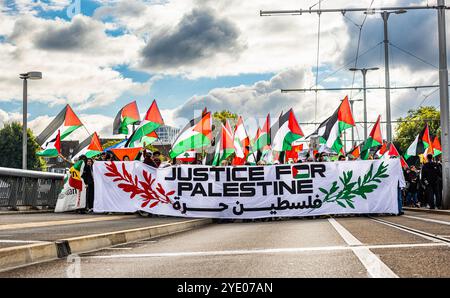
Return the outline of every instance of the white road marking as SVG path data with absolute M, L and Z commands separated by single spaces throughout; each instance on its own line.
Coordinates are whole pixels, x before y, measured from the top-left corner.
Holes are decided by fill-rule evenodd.
M 418 236 L 433 242 L 438 243 L 443 243 L 443 242 L 435 238 L 427 236 L 423 234 L 418 233 L 411 230 L 405 229 L 401 227 L 391 224 L 390 222 L 379 219 L 376 219 L 372 218 L 370 219 L 381 224 L 388 225 L 386 226 L 392 227 L 405 232 Z
M 347 230 L 334 219 L 330 218 L 328 220 L 331 224 L 341 236 L 348 245 L 350 245 L 352 250 L 364 266 L 371 277 L 378 278 L 398 278 L 398 276 L 385 264 L 368 248 L 363 246 L 361 242 L 356 238 Z
M 413 216 L 407 215 L 403 215 L 403 217 L 414 219 L 420 220 L 428 222 L 437 223 L 439 224 L 450 225 L 450 222 L 438 220 L 425 218 Z
M 1 240 L 0 238 L 0 243 L 51 243 L 47 241 L 39 241 L 23 240 Z
M 141 258 L 164 257 L 187 257 L 210 256 L 239 255 L 265 254 L 282 253 L 296 253 L 322 251 L 340 251 L 351 250 L 355 248 L 362 249 L 360 248 L 373 249 L 379 248 L 382 249 L 402 248 L 419 247 L 431 247 L 446 246 L 446 244 L 440 243 L 422 243 L 420 244 L 405 244 L 383 245 L 353 246 L 355 247 L 345 246 L 336 246 L 314 247 L 286 248 L 259 249 L 251 250 L 238 250 L 216 251 L 183 252 L 159 253 L 129 254 L 110 255 L 90 256 L 86 256 L 82 258 L 97 259 L 131 258 Z
M 127 248 L 115 247 L 111 247 L 109 248 L 105 248 L 105 250 L 130 250 L 133 248 Z

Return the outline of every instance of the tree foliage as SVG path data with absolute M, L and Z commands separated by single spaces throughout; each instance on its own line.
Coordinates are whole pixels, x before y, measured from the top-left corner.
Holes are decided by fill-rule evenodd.
M 229 119 L 235 120 L 238 118 L 237 114 L 231 112 L 227 110 L 221 110 L 223 111 L 218 111 L 214 112 L 213 117 L 213 119 L 220 121 L 223 124 L 225 124 L 226 120 Z
M 15 122 L 6 124 L 0 131 L 0 167 L 18 168 L 22 168 L 22 124 Z M 41 150 L 39 145 L 37 142 L 35 137 L 30 129 L 27 130 L 28 139 L 27 144 L 27 168 L 31 170 L 46 170 L 46 164 L 43 158 L 37 156 L 36 153 Z
M 436 135 L 440 136 L 440 111 L 435 107 L 430 106 L 426 106 L 413 110 L 409 110 L 407 116 L 403 118 L 398 119 L 399 123 L 396 129 L 396 135 L 394 143 L 399 149 L 403 153 L 404 153 L 417 136 L 423 129 L 427 122 L 430 130 L 430 135 L 434 136 Z

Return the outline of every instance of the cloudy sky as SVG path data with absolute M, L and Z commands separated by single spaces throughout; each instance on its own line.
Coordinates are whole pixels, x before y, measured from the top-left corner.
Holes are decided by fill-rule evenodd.
M 251 133 L 262 123 L 268 111 L 275 117 L 292 107 L 305 133 L 313 132 L 313 122 L 321 122 L 337 108 L 340 100 L 347 95 L 353 99 L 362 98 L 362 92 L 354 91 L 325 92 L 315 93 L 281 93 L 280 88 L 302 88 L 319 87 L 362 87 L 361 74 L 348 71 L 349 66 L 354 68 L 358 50 L 357 67 L 379 67 L 380 70 L 368 73 L 367 86 L 384 87 L 383 26 L 380 14 L 367 16 L 363 13 L 323 14 L 320 19 L 320 46 L 317 52 L 319 18 L 316 14 L 296 16 L 260 17 L 258 11 L 318 7 L 317 0 L 125 0 L 0 0 L 0 128 L 4 122 L 21 119 L 22 103 L 22 81 L 17 77 L 19 73 L 35 70 L 43 71 L 43 80 L 29 82 L 29 119 L 31 128 L 38 134 L 67 103 L 73 107 L 90 132 L 97 131 L 105 138 L 112 135 L 112 120 L 121 107 L 132 100 L 136 100 L 141 113 L 145 113 L 153 99 L 157 100 L 166 123 L 176 126 L 183 125 L 206 105 L 211 111 L 227 109 L 244 116 Z M 438 83 L 437 20 L 435 9 L 390 16 L 389 20 L 391 77 L 391 86 L 426 85 Z M 392 90 L 392 113 L 394 117 L 404 116 L 409 109 L 424 105 L 439 106 L 438 89 Z M 321 0 L 322 8 L 374 7 L 404 5 L 435 5 L 437 0 L 363 0 L 359 1 L 339 0 Z M 385 121 L 385 97 L 382 91 L 368 91 L 368 120 L 374 122 L 379 113 Z M 362 103 L 356 102 L 354 112 L 356 121 L 362 121 Z M 362 138 L 362 126 L 358 125 L 358 136 Z M 358 38 L 362 22 L 360 45 L 358 49 Z

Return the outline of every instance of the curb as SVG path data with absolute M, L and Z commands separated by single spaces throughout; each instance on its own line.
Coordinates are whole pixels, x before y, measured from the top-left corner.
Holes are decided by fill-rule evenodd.
M 403 209 L 407 211 L 418 212 L 428 213 L 444 215 L 450 215 L 450 210 L 431 209 L 420 208 L 404 207 L 403 207 Z
M 54 210 L 39 210 L 25 211 L 27 210 L 19 211 L 14 211 L 10 210 L 12 211 L 0 211 L 0 216 L 5 215 L 15 215 L 32 214 L 41 214 L 50 213 L 54 213 Z
M 53 242 L 33 244 L 0 249 L 0 272 L 5 271 L 38 263 L 64 258 L 72 254 L 85 253 L 121 244 L 179 233 L 212 223 L 212 219 L 196 219 L 181 222 L 147 227 L 120 231 L 101 234 L 90 235 L 58 240 Z

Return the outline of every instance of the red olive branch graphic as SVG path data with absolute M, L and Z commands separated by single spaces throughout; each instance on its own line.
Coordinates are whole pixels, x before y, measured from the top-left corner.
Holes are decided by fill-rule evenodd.
M 122 164 L 122 174 L 119 170 L 114 162 L 109 163 L 111 164 L 106 163 L 106 169 L 109 171 L 104 175 L 113 178 L 113 182 L 122 181 L 117 186 L 125 192 L 130 194 L 130 198 L 133 199 L 138 194 L 143 200 L 141 207 L 146 207 L 148 204 L 150 209 L 158 205 L 159 203 L 168 204 L 172 203 L 169 197 L 175 193 L 175 191 L 166 192 L 163 188 L 160 183 L 156 183 L 156 190 L 154 190 L 155 179 L 147 171 L 143 170 L 144 181 L 139 181 L 139 180 L 136 174 L 133 180 L 133 176 L 126 170 L 125 163 Z

